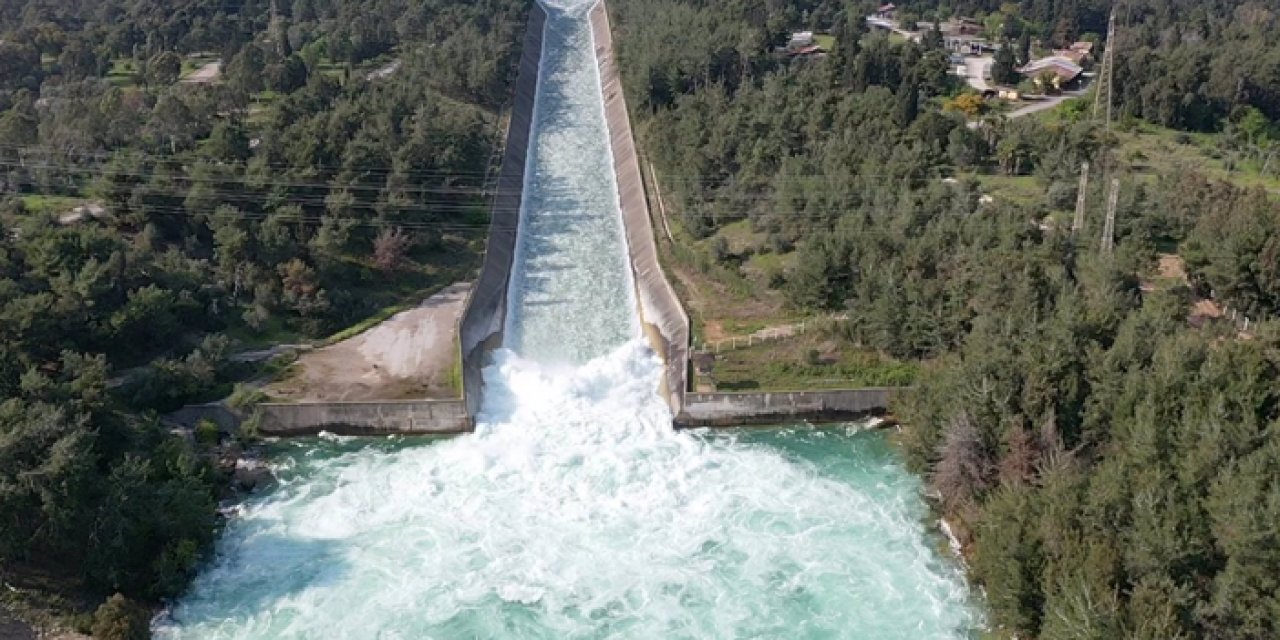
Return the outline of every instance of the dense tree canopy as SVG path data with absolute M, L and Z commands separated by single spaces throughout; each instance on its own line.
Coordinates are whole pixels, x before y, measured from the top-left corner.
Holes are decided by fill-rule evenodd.
M 528 9 L 522 0 L 389 0 L 182 0 L 0 0 L 0 574 L 19 583 L 27 571 L 59 575 L 92 592 L 149 600 L 171 595 L 182 588 L 215 535 L 220 484 L 203 455 L 164 431 L 153 414 L 222 392 L 238 368 L 230 357 L 237 341 L 319 337 L 414 293 L 470 273 L 487 223 L 484 193 Z M 222 74 L 213 81 L 179 82 L 179 77 L 218 57 Z
M 861 4 L 827 11 L 794 5 L 751 9 L 667 0 L 619 0 L 622 64 L 645 148 L 687 245 L 708 237 L 713 260 L 732 273 L 742 261 L 720 232 L 746 223 L 769 242 L 751 248 L 789 266 L 769 280 L 797 310 L 845 312 L 838 330 L 845 342 L 924 362 L 925 377 L 893 408 L 904 423 L 902 442 L 911 466 L 923 474 L 967 553 L 972 578 L 984 587 L 995 625 L 1021 638 L 1271 638 L 1280 632 L 1277 531 L 1280 479 L 1279 331 L 1269 322 L 1242 335 L 1231 322 L 1189 327 L 1190 302 L 1211 296 L 1258 319 L 1280 312 L 1280 207 L 1274 193 L 1216 182 L 1192 169 L 1153 177 L 1131 171 L 1102 126 L 1089 122 L 1082 104 L 1069 102 L 1051 121 L 986 119 L 967 127 L 958 108 L 944 113 L 937 106 L 956 91 L 930 48 L 861 33 Z M 1120 119 L 1141 118 L 1186 130 L 1216 131 L 1220 152 L 1265 168 L 1277 141 L 1271 75 L 1275 10 L 1264 3 L 1205 0 L 1127 2 L 1117 52 Z M 1034 38 L 1052 45 L 1106 32 L 1108 1 L 945 2 L 947 10 L 986 19 L 1008 43 Z M 779 34 L 805 25 L 830 32 L 837 44 L 826 59 L 793 59 L 774 51 Z M 990 198 L 975 177 L 1028 179 L 1043 187 L 1043 202 Z M 1120 180 L 1114 255 L 1098 251 L 1108 177 Z M 1155 283 L 1156 257 L 1173 246 L 1185 258 L 1190 286 Z M 1069 218 L 1052 215 L 1074 209 L 1080 163 L 1093 163 L 1084 230 L 1072 236 Z M 673 46 L 688 29 L 714 35 L 690 47 Z M 944 3 L 922 2 L 908 5 L 924 19 Z

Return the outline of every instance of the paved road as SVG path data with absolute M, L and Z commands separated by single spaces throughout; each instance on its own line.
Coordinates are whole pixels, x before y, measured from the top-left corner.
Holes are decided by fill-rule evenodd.
M 1067 100 L 1084 94 L 1080 91 L 1071 91 L 1055 96 L 1049 97 L 1039 101 L 1032 103 L 1009 112 L 1006 117 L 1013 119 L 1053 108 Z
M 982 92 L 989 90 L 990 88 L 986 81 L 989 69 L 992 65 L 994 61 L 992 57 L 988 56 L 965 56 L 966 78 L 969 85 L 977 91 Z

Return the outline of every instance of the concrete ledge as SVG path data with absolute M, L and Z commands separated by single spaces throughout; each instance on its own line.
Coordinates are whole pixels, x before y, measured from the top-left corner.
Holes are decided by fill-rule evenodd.
M 815 423 L 847 421 L 885 413 L 894 394 L 903 390 L 894 388 L 866 388 L 860 389 L 800 392 L 748 392 L 686 393 L 684 410 L 676 417 L 676 426 L 681 428 L 698 427 L 731 427 L 753 425 L 767 425 L 800 421 Z
M 674 415 L 682 412 L 688 384 L 690 324 L 681 304 L 659 263 L 653 226 L 619 71 L 616 62 L 606 0 L 600 0 L 593 8 L 590 15 L 595 50 L 601 81 L 605 113 L 619 194 L 619 201 L 637 293 L 638 311 L 650 344 L 667 366 L 661 390 Z
M 473 288 L 460 322 L 459 333 L 463 372 L 463 395 L 471 416 L 479 412 L 483 382 L 482 371 L 492 350 L 501 344 L 507 313 L 507 297 L 517 240 L 533 114 L 539 80 L 546 15 L 541 5 L 535 3 L 530 9 L 522 55 L 520 59 L 502 163 L 496 186 L 496 196 L 492 205 L 490 231 L 480 278 Z
M 260 418 L 259 431 L 263 436 L 294 436 L 315 435 L 324 430 L 341 435 L 442 434 L 456 434 L 473 430 L 473 422 L 462 399 L 435 401 L 306 403 L 292 404 L 261 404 L 254 408 Z

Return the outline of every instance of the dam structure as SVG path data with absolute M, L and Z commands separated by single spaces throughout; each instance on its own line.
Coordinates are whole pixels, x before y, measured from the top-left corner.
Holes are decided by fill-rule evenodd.
M 519 230 L 510 240 L 510 276 L 501 296 L 476 300 L 496 310 L 462 348 L 488 350 L 474 432 L 444 439 L 331 438 L 281 441 L 270 457 L 279 485 L 236 506 L 211 560 L 189 590 L 152 625 L 160 639 L 377 638 L 969 638 L 984 624 L 958 565 L 937 552 L 946 543 L 927 526 L 920 481 L 902 468 L 881 433 L 805 429 L 718 433 L 677 431 L 667 383 L 658 319 L 647 315 L 637 269 L 628 261 L 628 233 L 606 113 L 593 13 L 603 7 L 579 0 L 547 0 L 540 43 L 540 78 L 531 120 Z

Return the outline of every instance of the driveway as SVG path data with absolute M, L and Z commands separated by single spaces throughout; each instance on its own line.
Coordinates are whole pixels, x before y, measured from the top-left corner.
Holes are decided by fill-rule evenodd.
M 1069 99 L 1083 95 L 1083 91 L 1072 91 L 1063 93 L 1059 95 L 1046 98 L 1016 109 L 1006 114 L 1008 118 L 1012 119 L 1024 116 L 1054 108 Z
M 205 64 L 188 75 L 181 80 L 182 83 L 191 84 L 206 84 L 214 82 L 219 78 L 221 71 L 221 61 L 215 61 Z
M 990 68 L 995 60 L 989 56 L 965 56 L 966 78 L 969 86 L 981 93 L 991 89 L 986 80 Z

